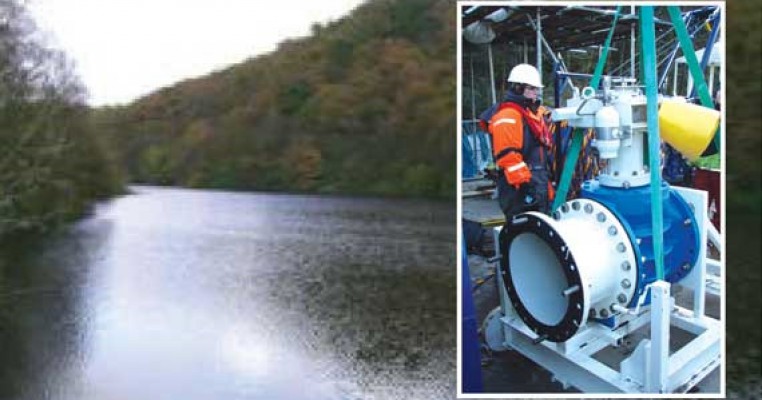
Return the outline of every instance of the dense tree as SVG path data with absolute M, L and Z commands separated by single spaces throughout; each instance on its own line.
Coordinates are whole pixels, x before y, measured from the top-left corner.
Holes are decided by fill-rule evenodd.
M 283 190 L 394 195 L 455 196 L 455 89 L 454 4 L 431 0 L 377 0 L 366 3 L 341 20 L 313 27 L 313 36 L 285 41 L 276 51 L 201 78 L 189 80 L 151 94 L 127 106 L 97 110 L 96 119 L 100 130 L 110 138 L 132 180 L 143 183 L 264 190 Z
M 74 74 L 70 63 L 62 53 L 45 48 L 38 39 L 35 26 L 22 5 L 15 0 L 0 0 L 0 237 L 10 232 L 22 230 L 41 230 L 81 214 L 93 199 L 111 194 L 120 189 L 119 180 L 107 153 L 90 126 L 88 109 L 84 106 L 84 89 Z

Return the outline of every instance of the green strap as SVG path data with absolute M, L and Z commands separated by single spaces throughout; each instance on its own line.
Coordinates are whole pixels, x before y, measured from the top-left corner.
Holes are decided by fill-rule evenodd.
M 575 167 L 578 160 L 582 141 L 584 136 L 584 130 L 579 128 L 574 128 L 572 135 L 572 142 L 568 151 L 559 185 L 555 195 L 554 201 L 551 210 L 556 210 L 566 199 Z M 598 61 L 591 83 L 591 87 L 595 89 L 598 87 L 600 80 L 606 61 L 609 48 L 618 19 L 621 6 L 617 6 L 612 25 L 606 40 L 602 54 Z
M 551 210 L 555 211 L 561 204 L 565 202 L 567 194 L 578 158 L 584 133 L 583 128 L 575 128 L 572 133 L 572 142 L 567 152 L 567 156 L 565 161 L 560 180 L 559 186 L 556 192 Z
M 651 186 L 651 196 L 652 228 L 656 276 L 658 280 L 664 280 L 663 249 L 663 208 L 661 198 L 661 170 L 659 164 L 660 157 L 659 150 L 660 144 L 658 118 L 658 85 L 656 69 L 657 61 L 655 38 L 654 17 L 653 6 L 641 6 L 640 11 L 640 23 L 642 42 L 642 67 L 644 78 L 647 103 L 648 149 Z
M 714 105 L 705 80 L 704 75 L 698 62 L 690 36 L 684 23 L 682 17 L 679 7 L 675 6 L 668 6 L 667 9 L 678 39 L 690 72 L 696 86 L 700 101 L 702 106 L 714 109 Z M 714 137 L 714 143 L 719 151 L 720 148 L 720 136 L 719 128 Z
M 598 62 L 591 81 L 591 87 L 596 90 L 599 84 L 602 73 L 605 66 L 608 52 L 618 19 L 621 6 L 617 6 L 615 13 L 614 18 L 611 29 L 609 31 L 601 57 Z

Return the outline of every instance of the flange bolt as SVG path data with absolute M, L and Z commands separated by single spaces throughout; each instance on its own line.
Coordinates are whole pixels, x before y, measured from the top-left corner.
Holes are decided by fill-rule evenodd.
M 579 285 L 575 285 L 573 286 L 568 288 L 563 291 L 562 294 L 563 296 L 567 297 L 579 291 L 580 290 L 580 286 Z
M 534 339 L 532 342 L 535 345 L 537 345 L 548 339 L 550 337 L 546 334 L 543 334 Z

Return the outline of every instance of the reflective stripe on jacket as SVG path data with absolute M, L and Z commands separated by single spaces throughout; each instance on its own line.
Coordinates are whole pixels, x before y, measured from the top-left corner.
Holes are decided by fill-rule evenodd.
M 524 122 L 520 112 L 510 107 L 500 107 L 498 111 L 489 119 L 488 130 L 492 137 L 493 151 L 495 162 L 500 172 L 524 162 L 528 165 L 530 170 L 544 169 L 547 157 L 544 147 L 539 143 Z M 537 111 L 540 115 L 545 111 L 541 108 Z

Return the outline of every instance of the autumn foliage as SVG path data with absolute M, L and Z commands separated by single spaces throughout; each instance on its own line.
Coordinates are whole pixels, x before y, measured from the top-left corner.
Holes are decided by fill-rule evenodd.
M 157 91 L 127 106 L 97 110 L 96 124 L 114 146 L 132 181 L 143 183 L 197 187 L 385 195 L 452 197 L 455 193 L 455 162 L 456 158 L 454 8 L 452 3 L 429 0 L 400 1 L 378 0 L 360 6 L 348 16 L 324 26 L 314 24 L 311 36 L 282 42 L 277 51 L 242 62 L 224 70 Z

